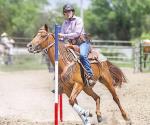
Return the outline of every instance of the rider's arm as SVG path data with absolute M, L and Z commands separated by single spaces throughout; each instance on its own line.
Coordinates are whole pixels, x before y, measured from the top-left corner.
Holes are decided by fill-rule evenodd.
M 80 36 L 80 33 L 81 35 L 83 31 L 84 33 L 83 22 L 81 18 L 78 18 L 74 21 L 77 21 L 75 23 L 75 27 L 73 28 L 73 32 L 66 34 L 64 34 L 64 38 L 75 38 Z

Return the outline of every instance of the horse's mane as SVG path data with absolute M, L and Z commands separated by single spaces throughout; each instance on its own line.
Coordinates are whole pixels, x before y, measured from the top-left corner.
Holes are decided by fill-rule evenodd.
M 70 51 L 71 50 L 65 47 L 65 43 L 61 41 L 59 43 L 59 50 L 60 54 L 62 57 L 64 61 L 64 63 L 68 64 L 67 63 L 67 62 L 71 62 L 76 60 L 76 58 L 72 52 Z
M 71 50 L 65 47 L 65 43 L 63 42 L 59 42 L 59 50 L 60 58 L 61 58 L 63 62 L 66 66 L 62 73 L 63 78 L 62 76 L 61 79 L 64 83 L 65 80 L 65 83 L 67 83 L 68 80 L 69 82 L 69 78 L 70 80 L 76 70 L 76 64 L 78 63 L 75 62 L 76 58 L 74 54 L 73 55 L 73 51 L 72 53 Z M 70 86 L 70 84 L 66 84 L 65 85 Z

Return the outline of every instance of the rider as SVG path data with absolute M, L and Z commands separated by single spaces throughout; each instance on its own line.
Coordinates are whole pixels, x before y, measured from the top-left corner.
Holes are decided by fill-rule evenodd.
M 59 37 L 65 39 L 69 39 L 67 40 L 71 41 L 71 44 L 78 45 L 80 48 L 80 60 L 86 70 L 88 74 L 88 83 L 91 87 L 95 82 L 93 76 L 93 72 L 91 68 L 90 63 L 88 59 L 88 55 L 90 50 L 91 49 L 89 40 L 87 40 L 83 37 L 81 38 L 83 39 L 78 39 L 82 37 L 81 36 L 84 36 L 85 32 L 84 33 L 84 28 L 82 19 L 79 17 L 75 16 L 75 11 L 74 7 L 70 4 L 67 4 L 63 6 L 63 12 L 65 19 L 63 25 L 62 23 L 61 33 L 59 33 Z M 77 42 L 74 42 L 75 41 Z

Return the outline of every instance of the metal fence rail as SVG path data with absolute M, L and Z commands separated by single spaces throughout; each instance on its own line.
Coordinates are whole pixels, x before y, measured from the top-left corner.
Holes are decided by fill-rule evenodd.
M 133 51 L 134 53 L 132 45 L 129 41 L 118 41 L 114 40 L 116 41 L 110 40 L 92 40 L 91 45 L 92 43 L 92 47 L 98 50 L 103 54 L 111 61 L 118 64 L 126 64 L 133 65 Z
M 104 54 L 109 60 L 115 63 L 127 64 L 132 65 L 133 55 L 133 49 L 132 44 L 128 41 L 120 41 L 114 40 L 116 41 L 108 40 L 92 40 L 91 43 L 93 48 L 97 49 L 100 53 Z M 20 48 L 26 48 L 27 43 L 31 41 L 33 39 L 31 38 L 14 37 L 11 37 L 16 41 L 15 46 L 15 47 Z M 128 52 L 129 51 L 131 52 Z

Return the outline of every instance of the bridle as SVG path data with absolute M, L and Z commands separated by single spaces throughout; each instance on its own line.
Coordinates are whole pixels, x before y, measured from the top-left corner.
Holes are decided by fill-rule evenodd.
M 39 41 L 41 40 L 41 42 L 36 43 L 38 44 L 33 47 L 31 42 L 30 45 L 29 43 L 28 49 L 30 52 L 35 53 L 43 52 L 47 54 L 48 53 L 48 49 L 52 47 L 55 43 L 55 41 L 53 42 L 52 43 L 47 40 L 49 37 L 50 36 L 52 36 L 54 39 L 54 34 L 52 33 L 46 33 L 46 35 L 45 35 L 41 38 L 41 36 Z M 46 41 L 48 42 L 48 46 L 44 48 L 41 48 L 40 44 L 43 42 L 47 42 Z M 39 31 L 38 33 L 42 33 L 42 31 L 41 32 Z M 43 30 L 44 29 L 39 29 L 41 30 Z M 46 32 L 46 31 L 45 30 L 45 32 Z M 43 39 L 45 40 L 42 40 Z
M 54 42 L 49 44 L 48 42 L 49 45 L 46 47 L 40 50 L 46 54 L 48 53 L 48 49 L 52 47 L 55 43 L 55 41 Z M 47 39 L 50 35 L 53 36 L 53 37 L 55 40 L 54 36 L 54 34 L 52 33 L 48 33 L 47 35 Z M 45 41 L 46 41 L 46 40 L 45 39 Z M 44 41 L 43 40 L 43 42 L 44 42 Z

